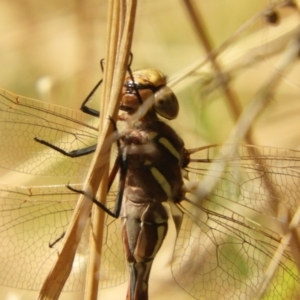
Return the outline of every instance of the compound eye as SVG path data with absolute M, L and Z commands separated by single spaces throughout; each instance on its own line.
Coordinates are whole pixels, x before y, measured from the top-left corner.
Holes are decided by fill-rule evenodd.
M 179 110 L 179 104 L 177 98 L 173 92 L 169 87 L 165 86 L 162 86 L 154 95 L 154 107 L 156 112 L 163 117 L 170 120 L 176 118 L 178 114 Z
M 145 69 L 140 69 L 133 72 L 133 77 L 135 84 L 139 85 L 140 86 L 152 86 L 158 88 L 159 86 L 163 86 L 166 85 L 166 78 L 163 73 L 162 73 L 158 70 L 154 68 L 143 68 Z M 130 77 L 127 77 L 125 81 L 131 81 Z

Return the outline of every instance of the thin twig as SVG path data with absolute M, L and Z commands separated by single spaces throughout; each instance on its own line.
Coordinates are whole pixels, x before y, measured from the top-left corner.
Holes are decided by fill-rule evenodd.
M 289 68 L 298 56 L 299 46 L 298 35 L 297 35 L 286 51 L 283 57 L 276 66 L 276 70 L 269 79 L 269 80 L 256 94 L 250 104 L 246 107 L 226 142 L 226 144 L 237 144 L 243 137 L 253 122 L 267 105 L 271 98 L 275 88 L 282 78 L 282 73 Z M 219 177 L 221 177 L 215 174 L 217 169 L 220 176 L 225 168 L 225 164 L 236 150 L 236 147 L 232 146 L 230 150 L 231 151 L 221 152 L 216 160 L 217 162 L 213 164 L 211 170 L 214 174 L 214 177 L 208 174 L 197 186 L 194 192 L 197 190 L 198 197 L 200 200 L 208 196 L 208 195 L 216 184 Z M 215 182 L 210 178 L 216 178 Z M 222 165 L 220 160 L 225 162 Z M 230 147 L 226 147 L 227 151 Z

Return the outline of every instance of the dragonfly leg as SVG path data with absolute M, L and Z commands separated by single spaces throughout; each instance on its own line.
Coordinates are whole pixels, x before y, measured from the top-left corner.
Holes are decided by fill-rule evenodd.
M 98 117 L 100 116 L 100 112 L 87 106 L 86 104 L 90 99 L 95 92 L 101 84 L 103 80 L 101 79 L 95 86 L 85 99 L 82 104 L 80 110 L 85 113 L 93 116 Z
M 126 157 L 124 157 L 118 156 L 115 161 L 114 166 L 109 177 L 108 193 L 109 191 L 112 183 L 118 170 L 120 169 L 120 176 L 118 190 L 115 207 L 113 211 L 109 209 L 103 204 L 98 200 L 92 197 L 91 195 L 84 191 L 75 189 L 69 185 L 67 185 L 68 189 L 77 193 L 83 194 L 85 196 L 104 211 L 114 218 L 118 218 L 119 217 L 122 205 L 123 196 L 126 179 L 127 172 L 128 168 Z
M 98 82 L 94 87 L 92 90 L 85 99 L 82 104 L 80 110 L 85 113 L 96 117 L 100 117 L 100 112 L 87 106 L 87 103 L 99 87 L 102 84 L 103 80 L 104 79 L 102 79 L 98 81 Z M 131 75 L 131 71 L 130 67 L 132 62 L 133 57 L 132 52 L 130 55 L 128 67 L 129 72 Z M 104 69 L 104 59 L 101 59 L 100 64 L 103 73 Z
M 95 152 L 97 145 L 97 144 L 80 149 L 75 150 L 68 152 L 46 141 L 38 138 L 39 137 L 35 137 L 34 140 L 39 143 L 44 145 L 64 155 L 69 157 L 74 158 L 87 155 Z M 114 129 L 116 132 L 117 130 L 116 122 L 111 118 L 108 119 L 113 123 Z M 119 149 L 120 149 L 120 145 L 118 140 L 117 139 L 117 144 Z
M 66 232 L 63 232 L 60 237 L 58 237 L 55 241 L 50 243 L 49 241 L 49 248 L 53 248 L 55 245 L 56 244 L 64 238 Z
M 44 145 L 64 155 L 69 157 L 74 158 L 87 155 L 92 153 L 95 152 L 96 146 L 98 145 L 93 145 L 88 147 L 68 152 L 46 141 L 35 137 L 34 140 L 39 143 Z
M 89 194 L 86 192 L 82 190 L 78 190 L 74 188 L 73 188 L 69 185 L 67 185 L 67 188 L 74 192 L 82 194 L 92 201 L 95 204 L 111 216 L 115 218 L 118 218 L 120 214 L 121 209 L 124 190 L 125 183 L 126 179 L 127 170 L 127 166 L 126 162 L 120 164 L 120 177 L 118 190 L 115 207 L 113 211 L 109 209 L 103 204 L 98 200 L 94 198 Z M 117 165 L 119 160 L 117 157 L 115 164 L 116 165 Z M 111 184 L 112 183 L 109 183 L 108 190 L 109 191 Z M 112 172 L 116 171 L 114 169 L 116 168 L 113 168 Z M 110 175 L 110 181 L 112 178 L 111 177 Z
M 127 300 L 148 300 L 148 280 L 153 261 L 167 233 L 168 225 L 168 216 L 162 204 L 153 202 L 149 203 L 135 203 L 127 199 L 126 200 L 122 218 L 123 222 L 122 229 L 122 234 L 126 257 L 129 266 L 130 274 L 130 278 L 127 295 Z

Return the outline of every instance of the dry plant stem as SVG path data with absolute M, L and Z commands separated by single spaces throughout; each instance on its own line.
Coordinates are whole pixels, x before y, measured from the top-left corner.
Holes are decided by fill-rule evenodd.
M 219 83 L 224 93 L 230 108 L 233 116 L 236 121 L 241 113 L 241 109 L 237 98 L 224 79 L 226 76 L 219 65 L 216 59 L 216 56 L 220 50 L 226 43 L 223 43 L 223 46 L 219 47 L 218 51 L 213 50 L 206 33 L 203 25 L 201 21 L 202 19 L 200 14 L 193 2 L 193 0 L 184 0 L 187 8 L 199 37 L 207 53 L 208 58 L 210 61 L 216 73 L 217 78 L 219 79 Z M 251 136 L 251 123 L 248 123 L 247 126 L 241 128 L 240 132 L 243 132 L 243 136 L 240 136 L 239 139 L 245 138 L 246 142 L 250 144 L 254 144 L 253 140 Z M 270 198 L 271 199 L 278 199 L 277 194 L 275 189 L 272 185 L 270 180 L 268 180 L 268 176 L 266 174 L 264 182 L 269 192 Z M 255 20 L 255 23 L 260 15 L 260 19 L 264 15 L 266 11 L 270 11 L 276 7 L 272 5 L 247 22 L 249 27 Z M 238 36 L 241 32 L 241 31 L 246 29 L 245 25 L 239 30 L 238 30 L 234 36 Z M 277 211 L 278 205 L 274 200 L 274 211 L 278 212 Z M 252 156 L 255 157 L 253 148 L 250 148 L 249 150 Z M 248 120 L 254 120 L 251 114 L 252 112 L 248 110 L 250 116 Z M 282 2 L 277 5 L 278 7 L 283 6 L 285 2 Z M 275 88 L 277 84 L 273 84 L 273 88 Z M 235 128 L 239 131 L 238 125 Z M 262 99 L 261 104 L 265 103 Z M 253 108 L 253 112 L 255 112 L 255 108 Z M 268 98 L 267 94 L 265 99 Z M 240 126 L 243 126 L 242 122 Z M 245 127 L 248 130 L 244 130 Z
M 283 59 L 279 64 L 275 72 L 263 89 L 258 92 L 252 103 L 246 108 L 239 121 L 236 125 L 231 135 L 228 140 L 229 143 L 236 143 L 245 136 L 248 142 L 252 142 L 248 133 L 251 125 L 254 120 L 266 106 L 275 88 L 280 80 L 281 76 L 296 58 L 299 52 L 299 42 L 297 38 L 289 48 Z M 281 243 L 273 257 L 269 266 L 265 273 L 265 277 L 261 281 L 256 298 L 260 300 L 272 279 L 277 268 L 277 265 L 281 258 L 288 244 L 293 240 L 292 243 L 298 245 L 299 241 L 294 232 L 297 225 L 300 219 L 300 209 L 298 209 L 291 222 L 288 227 L 288 231 L 283 237 Z M 195 7 L 192 6 L 190 1 L 185 1 L 189 12 L 201 38 L 205 48 L 209 54 L 209 57 L 216 72 L 218 77 L 222 76 L 221 70 L 216 62 L 208 41 L 205 34 L 204 35 L 203 27 L 200 21 L 200 17 L 195 15 Z M 199 199 L 204 199 L 217 183 L 208 179 L 214 177 L 209 175 L 205 178 L 208 180 L 203 180 L 197 189 Z M 239 110 L 229 89 L 221 81 L 221 85 L 231 105 L 232 110 L 235 117 Z M 220 158 L 224 159 L 224 163 L 235 151 L 234 145 L 228 153 L 221 151 Z M 213 169 L 215 178 L 220 177 L 215 172 L 217 168 L 220 176 L 225 166 L 225 162 L 223 165 L 219 164 Z M 271 185 L 266 188 L 268 188 L 272 198 L 276 199 L 276 192 Z
M 213 49 L 205 31 L 204 26 L 202 23 L 202 19 L 200 13 L 197 9 L 192 0 L 183 0 L 186 6 L 191 19 L 202 44 L 204 47 L 210 61 L 215 71 L 220 85 L 225 95 L 231 109 L 233 117 L 234 117 L 235 121 L 239 116 L 242 110 L 238 100 L 234 94 L 230 89 L 227 83 L 226 76 L 222 71 L 220 66 L 216 60 L 216 55 L 213 51 Z M 251 143 L 250 141 L 247 142 Z
M 300 221 L 300 206 L 299 206 L 290 223 L 289 224 L 288 229 L 285 235 L 281 238 L 281 242 L 272 258 L 271 262 L 266 271 L 263 280 L 261 280 L 260 285 L 258 289 L 258 294 L 257 294 L 255 299 L 260 300 L 263 296 L 265 291 L 268 285 L 272 279 L 277 268 L 278 262 L 280 262 L 282 256 L 288 245 L 295 240 L 294 233 Z M 299 260 L 298 262 L 298 272 L 299 270 Z
M 287 1 L 283 1 L 279 3 L 273 4 L 261 11 L 250 19 L 245 23 L 234 33 L 226 40 L 219 46 L 214 49 L 210 52 L 208 54 L 205 58 L 198 61 L 198 62 L 194 63 L 183 70 L 168 83 L 170 87 L 174 86 L 180 82 L 184 79 L 194 74 L 207 63 L 210 59 L 210 54 L 214 57 L 221 55 L 225 50 L 240 38 L 243 33 L 258 22 L 263 22 L 263 18 L 268 11 L 278 9 L 284 6 Z M 264 48 L 260 51 L 264 51 L 264 49 L 268 49 L 266 55 L 270 56 L 274 55 L 283 50 L 282 47 L 276 47 L 266 44 L 261 45 L 263 46 L 255 46 L 256 51 L 260 53 L 258 56 L 251 57 L 257 61 L 265 58 L 260 54 L 262 53 L 256 50 L 259 48 Z M 248 51 L 245 58 L 240 60 L 248 60 L 250 51 Z M 245 67 L 243 64 L 239 67 L 241 68 Z M 272 40 L 268 43 L 273 43 L 274 41 Z M 297 10 L 299 14 L 299 10 L 297 9 Z
M 208 58 L 212 65 L 216 73 L 220 87 L 221 87 L 232 113 L 233 119 L 237 120 L 241 113 L 242 109 L 236 96 L 234 92 L 230 88 L 226 79 L 226 75 L 222 70 L 216 59 L 217 51 L 213 51 L 213 49 L 207 35 L 203 24 L 202 23 L 202 18 L 200 13 L 197 9 L 192 0 L 184 0 L 184 1 L 197 33 L 207 53 Z M 245 138 L 246 142 L 249 144 L 254 144 L 251 135 L 251 121 L 248 125 L 241 128 L 244 136 L 240 136 L 238 140 Z M 269 192 L 273 199 L 276 199 L 275 195 L 276 195 L 275 189 L 267 183 Z M 249 150 L 254 157 L 252 148 L 251 147 Z M 238 123 L 235 128 L 238 129 Z M 248 130 L 243 130 L 245 127 Z M 266 182 L 270 182 L 268 179 Z M 231 157 L 226 155 L 225 155 L 227 157 Z
M 272 96 L 275 88 L 279 83 L 282 76 L 298 57 L 299 45 L 298 37 L 297 35 L 290 45 L 277 65 L 276 70 L 270 77 L 268 82 L 258 91 L 251 102 L 244 110 L 237 123 L 226 142 L 226 144 L 233 144 L 229 152 L 221 151 L 217 159 L 217 162 L 212 164 L 211 170 L 205 178 L 197 185 L 197 195 L 200 200 L 208 196 L 208 195 L 216 184 L 217 181 L 223 171 L 228 160 L 236 150 L 236 145 L 243 137 L 253 122 L 267 105 Z M 217 179 L 213 182 L 211 178 L 215 178 Z M 224 162 L 220 164 L 219 159 Z
M 292 235 L 291 236 L 291 243 L 292 254 L 295 259 L 296 264 L 298 269 L 299 272 L 300 270 L 300 250 L 299 252 L 300 246 L 300 239 L 298 230 L 297 230 L 299 226 L 298 226 L 294 228 L 293 229 L 290 225 L 289 231 L 290 230 Z
M 265 87 L 258 92 L 251 103 L 245 110 L 227 142 L 234 143 L 239 142 L 245 135 L 247 139 L 247 132 L 250 128 L 251 124 L 260 113 L 267 105 L 272 96 L 274 90 L 278 84 L 282 76 L 289 66 L 293 63 L 299 52 L 299 42 L 297 36 L 294 42 L 285 53 L 283 58 L 277 66 L 276 71 L 270 78 Z M 258 290 L 258 294 L 256 299 L 260 299 L 271 281 L 277 268 L 277 266 L 288 244 L 299 245 L 299 240 L 294 230 L 299 221 L 299 209 L 288 227 L 286 235 L 283 236 L 282 241 L 265 273 L 265 277 L 261 281 Z M 204 32 L 200 17 L 195 14 L 195 7 L 192 6 L 191 1 L 185 0 L 187 7 L 198 33 L 208 54 L 207 60 L 210 60 L 216 71 L 218 77 L 222 76 L 221 70 L 215 60 L 216 55 L 230 43 L 227 41 L 216 50 L 212 50 Z M 197 195 L 199 202 L 209 194 L 218 181 L 216 179 L 213 183 L 210 178 L 218 178 L 217 171 L 220 176 L 230 156 L 237 150 L 234 144 L 228 153 L 221 151 L 218 158 L 222 159 L 225 163 L 216 165 L 211 168 L 214 174 L 209 174 L 197 187 Z M 273 209 L 277 210 L 278 205 L 278 196 L 276 190 L 268 178 L 264 183 L 269 193 L 269 198 L 272 199 L 271 205 L 275 204 Z M 220 84 L 228 99 L 233 99 L 226 86 L 221 82 Z M 299 253 L 295 253 L 295 260 L 299 255 Z M 236 113 L 237 111 L 235 106 L 232 110 Z M 261 167 L 268 171 L 266 167 Z
M 50 272 L 41 289 L 38 299 L 58 299 L 58 298 L 71 271 L 75 254 L 92 207 L 92 202 L 83 196 L 80 196 L 61 248 L 58 258 L 53 268 Z M 108 111 L 103 113 L 106 116 L 110 116 L 115 119 L 118 113 L 119 99 L 127 67 L 131 44 L 134 24 L 136 5 L 136 0 L 123 0 L 126 10 L 124 24 L 117 28 L 121 28 L 122 32 L 120 35 L 121 39 L 117 44 L 119 48 L 115 51 L 117 54 L 116 58 L 110 59 L 114 55 L 110 52 L 107 58 L 106 72 L 104 74 L 104 82 L 108 76 L 109 70 L 113 69 L 113 78 L 110 82 L 110 87 L 107 86 L 106 91 L 110 88 L 111 92 L 109 99 L 109 104 Z M 108 119 L 106 119 L 99 141 L 84 188 L 85 192 L 92 192 L 92 197 L 99 188 L 100 182 L 109 162 L 110 147 L 105 141 L 112 135 L 113 127 Z M 111 3 L 116 2 L 111 0 Z
M 89 257 L 86 276 L 84 299 L 88 300 L 97 299 L 98 295 L 99 282 L 101 263 L 102 244 L 104 232 L 104 228 L 105 212 L 94 205 L 92 209 L 92 224 L 90 229 L 89 248 Z M 100 112 L 104 113 L 107 111 L 109 102 L 111 89 L 116 56 L 116 51 L 119 39 L 121 38 L 119 24 L 123 25 L 124 20 L 119 22 L 120 16 L 120 5 L 119 1 L 110 1 L 108 7 L 107 37 L 106 58 L 104 73 L 104 81 L 100 104 Z M 106 198 L 108 182 L 108 165 L 103 173 L 103 177 L 97 194 L 97 198 L 102 204 L 106 205 Z M 101 133 L 104 124 L 105 118 L 100 118 L 99 129 L 99 134 Z
M 199 200 L 199 205 L 201 205 L 201 199 L 204 199 L 209 194 L 216 184 L 222 173 L 228 160 L 233 155 L 236 150 L 236 143 L 241 140 L 255 119 L 267 105 L 272 96 L 273 91 L 278 85 L 282 77 L 282 76 L 298 57 L 300 47 L 299 46 L 299 39 L 300 31 L 291 43 L 283 57 L 276 67 L 276 71 L 269 79 L 269 80 L 262 89 L 258 91 L 253 100 L 246 108 L 238 121 L 227 142 L 233 145 L 226 153 L 223 147 L 216 161 L 220 160 L 224 163 L 214 163 L 206 177 L 203 180 L 197 187 L 193 186 L 193 192 L 196 192 Z M 283 237 L 280 245 L 273 257 L 263 279 L 261 281 L 258 289 L 259 293 L 256 299 L 260 299 L 271 281 L 276 270 L 277 265 L 286 247 L 292 238 L 296 239 L 293 232 L 299 221 L 300 215 L 300 208 L 299 208 L 288 226 L 288 231 Z M 292 241 L 292 244 L 299 244 L 298 238 L 297 240 Z M 217 178 L 213 182 L 211 178 Z
M 267 12 L 275 11 L 281 8 L 286 6 L 288 1 L 284 0 L 285 1 L 270 4 L 270 6 L 265 8 L 263 11 L 261 11 L 252 17 L 245 23 L 232 35 L 223 43 L 216 49 L 213 51 L 214 55 L 218 55 L 234 42 L 236 40 L 241 36 L 241 34 L 257 22 L 263 20 Z
M 90 229 L 89 248 L 89 257 L 87 269 L 86 273 L 86 277 L 84 299 L 87 300 L 96 300 L 98 296 L 98 292 L 100 276 L 101 262 L 102 244 L 104 232 L 104 228 L 105 212 L 94 205 L 92 209 L 92 224 Z M 106 199 L 108 182 L 108 168 L 105 169 L 99 190 L 97 194 L 97 199 L 100 199 L 101 203 L 105 204 L 104 200 Z

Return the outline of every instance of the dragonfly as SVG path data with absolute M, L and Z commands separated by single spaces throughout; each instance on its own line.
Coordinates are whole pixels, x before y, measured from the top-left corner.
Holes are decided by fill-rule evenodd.
M 167 86 L 165 76 L 157 69 L 144 69 L 134 72 L 125 79 L 123 95 L 120 104 L 121 113 L 118 122 L 126 125 L 118 134 L 116 167 L 120 169 L 120 189 L 108 192 L 108 207 L 102 206 L 97 199 L 90 199 L 107 212 L 101 267 L 100 288 L 115 286 L 127 280 L 127 267 L 129 271 L 128 300 L 148 300 L 148 280 L 152 262 L 162 243 L 167 232 L 169 214 L 176 225 L 177 235 L 172 261 L 172 274 L 178 285 L 194 299 L 254 299 L 260 292 L 260 286 L 267 280 L 265 274 L 270 266 L 275 263 L 276 270 L 263 289 L 261 299 L 297 299 L 300 280 L 297 262 L 298 246 L 292 243 L 287 244 L 280 256 L 276 255 L 286 233 L 284 216 L 291 216 L 298 209 L 300 151 L 245 145 L 240 145 L 228 161 L 215 187 L 209 195 L 199 201 L 192 190 L 185 189 L 185 182 L 199 182 L 208 175 L 214 178 L 213 162 L 222 162 L 217 153 L 222 149 L 233 145 L 211 145 L 206 147 L 187 149 L 182 140 L 172 128 L 158 119 L 157 114 L 171 119 L 176 117 L 179 108 L 176 96 Z M 83 193 L 80 183 L 89 165 L 91 152 L 95 149 L 97 130 L 95 119 L 89 114 L 18 96 L 2 90 L 0 103 L 1 133 L 1 168 L 26 174 L 52 177 L 58 181 L 67 179 L 71 184 L 20 187 L 1 185 L 0 235 L 1 241 L 1 264 L 0 284 L 25 289 L 38 289 L 57 255 L 57 247 L 67 227 L 79 193 Z M 72 272 L 65 286 L 64 291 L 81 289 L 87 254 L 83 243 L 78 249 Z M 147 103 L 146 99 L 152 99 L 152 103 L 141 117 L 130 123 L 130 117 Z M 115 220 L 119 215 L 121 220 L 121 226 Z M 16 143 L 22 151 L 15 151 Z M 272 186 L 272 193 L 267 186 Z

